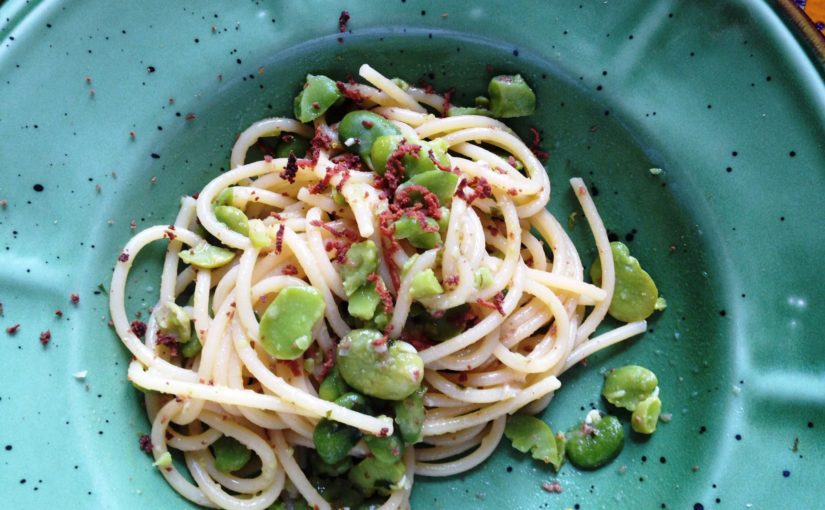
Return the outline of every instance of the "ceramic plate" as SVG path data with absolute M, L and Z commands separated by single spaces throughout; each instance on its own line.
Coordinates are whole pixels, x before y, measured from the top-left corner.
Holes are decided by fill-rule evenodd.
M 582 472 L 566 464 L 558 475 L 504 445 L 481 467 L 459 477 L 417 480 L 412 504 L 417 508 L 764 508 L 819 506 L 825 457 L 825 353 L 821 324 L 825 311 L 825 288 L 820 280 L 825 241 L 825 92 L 822 61 L 773 3 L 745 1 L 506 2 L 352 1 L 339 5 L 326 2 L 121 2 L 8 0 L 0 9 L 0 293 L 2 329 L 21 324 L 14 335 L 0 330 L 0 492 L 7 508 L 179 508 L 187 505 L 166 485 L 137 443 L 148 427 L 138 396 L 124 378 L 129 356 L 108 326 L 106 290 L 114 261 L 133 230 L 173 220 L 179 195 L 195 192 L 226 168 L 234 136 L 257 118 L 291 113 L 292 99 L 308 71 L 344 77 L 366 61 L 385 74 L 457 89 L 457 104 L 483 92 L 492 73 L 521 72 L 540 98 L 537 114 L 513 124 L 524 137 L 532 125 L 543 133 L 553 191 L 550 209 L 562 219 L 577 209 L 566 180 L 577 174 L 585 179 L 612 235 L 626 242 L 656 280 L 670 307 L 652 320 L 646 335 L 594 356 L 562 377 L 563 387 L 544 416 L 554 429 L 566 429 L 592 407 L 605 408 L 599 396 L 603 369 L 631 362 L 646 365 L 658 372 L 665 412 L 673 415 L 648 441 L 631 435 L 618 459 L 600 471 Z M 138 260 L 129 288 L 131 314 L 153 305 L 160 246 Z M 587 227 L 579 221 L 570 230 L 587 262 L 594 256 Z M 352 14 L 348 33 L 338 34 L 338 16 L 344 7 Z M 550 495 L 540 484 L 557 479 L 564 492 Z M 43 347 L 38 337 L 48 329 L 52 340 Z

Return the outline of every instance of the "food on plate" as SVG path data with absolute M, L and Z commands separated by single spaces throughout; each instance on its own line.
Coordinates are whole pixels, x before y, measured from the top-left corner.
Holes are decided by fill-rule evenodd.
M 530 415 L 543 411 L 561 385 L 557 376 L 594 352 L 645 331 L 645 318 L 657 308 L 658 290 L 627 249 L 611 244 L 585 184 L 577 177 L 569 182 L 594 236 L 598 256 L 592 283 L 585 282 L 585 266 L 561 223 L 546 209 L 551 187 L 536 141 L 531 147 L 499 119 L 530 115 L 537 97 L 521 75 L 496 75 L 474 107 L 451 106 L 451 96 L 386 77 L 365 64 L 359 74 L 369 85 L 310 74 L 294 103 L 294 117 L 257 121 L 239 136 L 231 153 L 231 168 L 213 179 L 194 196 L 185 196 L 173 224 L 152 226 L 132 237 L 118 257 L 110 290 L 110 311 L 117 333 L 133 356 L 128 377 L 144 393 L 152 431 L 140 444 L 154 455 L 159 471 L 183 497 L 199 505 L 224 508 L 337 507 L 381 504 L 383 508 L 408 507 L 414 476 L 449 476 L 482 464 L 506 434 L 517 448 L 559 469 L 566 455 L 575 465 L 590 469 L 608 462 L 621 451 L 623 428 L 617 419 L 594 411 L 565 437 Z M 134 260 L 146 244 L 167 240 L 158 300 L 145 324 L 128 321 L 125 305 L 126 281 Z M 652 433 L 661 404 L 648 376 L 621 369 L 607 375 L 606 398 L 619 405 L 634 404 L 633 429 Z M 627 324 L 593 335 L 608 313 Z

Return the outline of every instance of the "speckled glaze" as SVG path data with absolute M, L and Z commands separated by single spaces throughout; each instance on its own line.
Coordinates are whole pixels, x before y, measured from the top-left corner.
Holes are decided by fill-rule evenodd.
M 594 356 L 562 377 L 563 387 L 544 416 L 555 430 L 565 430 L 591 408 L 606 408 L 599 395 L 603 369 L 632 362 L 648 366 L 659 375 L 664 411 L 673 415 L 649 440 L 629 432 L 626 447 L 612 465 L 587 473 L 566 464 L 558 475 L 503 443 L 492 459 L 464 476 L 416 481 L 415 508 L 747 508 L 820 508 L 825 464 L 825 344 L 822 340 L 825 294 L 819 270 L 825 245 L 825 91 L 822 68 L 768 3 L 748 0 L 713 1 L 535 2 L 512 0 L 506 4 L 395 0 L 381 4 L 352 0 L 341 6 L 318 2 L 119 2 L 10 0 L 0 7 L 0 361 L 0 491 L 4 508 L 181 508 L 187 504 L 169 489 L 137 442 L 149 426 L 137 395 L 125 378 L 128 355 L 108 326 L 106 291 L 115 259 L 135 228 L 173 221 L 179 196 L 196 191 L 226 167 L 234 135 L 258 118 L 291 113 L 292 99 L 307 71 L 345 77 L 365 61 L 387 74 L 456 88 L 459 105 L 484 90 L 491 72 L 519 72 L 536 88 L 538 114 L 512 124 L 524 137 L 532 124 L 542 130 L 553 189 L 550 209 L 562 219 L 577 208 L 565 180 L 577 174 L 587 180 L 612 236 L 626 241 L 657 282 L 670 307 L 652 320 L 647 335 Z M 130 313 L 148 309 L 156 295 L 160 245 L 138 258 L 130 284 Z M 579 219 L 571 230 L 587 262 L 594 256 L 586 225 Z M 338 15 L 343 7 L 352 15 L 347 34 L 338 34 Z M 542 481 L 559 481 L 561 494 L 542 491 Z

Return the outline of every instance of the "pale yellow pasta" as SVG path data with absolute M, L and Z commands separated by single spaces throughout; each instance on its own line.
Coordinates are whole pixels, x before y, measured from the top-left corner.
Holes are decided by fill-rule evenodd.
M 348 153 L 335 124 L 321 115 L 312 124 L 281 118 L 261 120 L 242 132 L 232 149 L 230 169 L 207 183 L 196 198 L 184 198 L 174 224 L 149 227 L 129 240 L 115 266 L 109 294 L 113 326 L 132 356 L 127 377 L 147 393 L 146 406 L 151 422 L 151 451 L 163 477 L 182 497 L 201 506 L 232 509 L 265 509 L 289 491 L 319 509 L 332 508 L 309 479 L 305 450 L 314 448 L 313 432 L 319 420 L 330 419 L 373 435 L 393 434 L 393 418 L 354 411 L 318 397 L 319 360 L 326 360 L 354 326 L 345 312 L 346 289 L 340 271 L 340 241 L 347 235 L 375 241 L 379 253 L 376 274 L 387 286 L 393 309 L 386 331 L 389 341 L 411 340 L 424 363 L 425 407 L 422 442 L 408 446 L 402 460 L 404 476 L 387 494 L 382 509 L 409 508 L 414 476 L 449 476 L 482 464 L 500 442 L 508 415 L 519 411 L 538 412 L 549 404 L 564 371 L 599 349 L 646 331 L 644 321 L 628 324 L 591 339 L 611 301 L 615 279 L 607 233 L 582 180 L 569 181 L 594 236 L 604 275 L 599 286 L 584 282 L 583 261 L 559 222 L 546 209 L 551 190 L 547 172 L 528 146 L 509 127 L 495 119 L 473 115 L 443 117 L 444 97 L 397 83 L 365 64 L 359 74 L 372 85 L 347 85 L 362 96 L 362 105 L 390 120 L 409 141 L 444 141 L 450 168 L 462 178 L 451 205 L 441 244 L 422 251 L 387 237 L 381 218 L 392 206 L 378 176 L 367 168 L 352 168 L 350 173 L 329 173 Z M 312 347 L 294 363 L 276 360 L 261 346 L 260 318 L 270 300 L 287 288 L 312 286 L 323 297 L 324 315 L 312 330 Z M 145 337 L 140 339 L 126 312 L 126 281 L 135 257 L 148 243 L 168 239 L 157 302 L 147 320 Z M 311 159 L 271 158 L 247 163 L 248 151 L 260 138 L 286 134 L 327 137 L 329 144 L 318 144 Z M 459 306 L 465 306 L 469 315 L 460 332 L 439 342 L 406 338 L 421 309 L 436 317 Z M 252 451 L 259 463 L 256 473 L 221 472 L 210 448 L 226 435 Z M 264 246 L 218 220 L 214 203 L 227 188 L 233 192 L 228 204 L 248 212 L 271 242 Z M 192 339 L 201 350 L 189 358 L 177 355 L 164 328 L 176 301 L 192 320 Z M 231 262 L 213 269 L 179 265 L 181 251 L 202 247 L 211 238 L 235 254 Z M 414 298 L 413 281 L 422 272 L 433 272 L 444 286 L 443 294 Z M 169 460 L 169 449 L 181 452 L 190 477 L 183 476 Z M 363 441 L 349 451 L 357 459 L 370 453 Z M 490 191 L 473 198 L 481 182 Z

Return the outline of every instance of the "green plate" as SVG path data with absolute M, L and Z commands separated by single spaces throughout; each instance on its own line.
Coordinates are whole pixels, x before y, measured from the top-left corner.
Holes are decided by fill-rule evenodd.
M 651 321 L 647 335 L 597 355 L 564 376 L 562 389 L 544 416 L 555 429 L 565 429 L 592 407 L 605 408 L 599 396 L 602 369 L 631 362 L 647 365 L 659 374 L 665 410 L 673 415 L 648 441 L 631 435 L 618 460 L 596 472 L 582 472 L 566 464 L 558 475 L 502 444 L 492 459 L 464 476 L 417 481 L 412 504 L 418 508 L 812 508 L 821 505 L 825 449 L 825 344 L 822 340 L 825 288 L 820 280 L 825 240 L 825 92 L 822 61 L 785 14 L 786 5 L 747 0 L 714 1 L 640 0 L 619 2 L 439 1 L 346 2 L 352 17 L 347 34 L 337 33 L 340 6 L 317 2 L 74 2 L 9 0 L 0 9 L 0 201 L 0 293 L 2 330 L 19 322 L 17 334 L 0 333 L 0 490 L 5 508 L 181 508 L 186 503 L 169 489 L 138 446 L 138 436 L 149 428 L 138 398 L 124 376 L 129 356 L 107 325 L 107 296 L 102 292 L 121 247 L 136 228 L 173 221 L 178 196 L 196 191 L 226 167 L 234 135 L 260 117 L 288 114 L 304 73 L 312 71 L 343 77 L 365 61 L 389 75 L 456 88 L 458 104 L 483 91 L 491 72 L 520 72 L 536 88 L 538 114 L 514 125 L 524 137 L 532 124 L 543 132 L 554 190 L 550 209 L 562 219 L 576 209 L 566 179 L 578 174 L 587 181 L 610 231 L 627 243 L 657 281 L 670 306 Z M 139 261 L 130 288 L 131 313 L 153 305 L 160 246 Z M 571 231 L 587 262 L 594 254 L 586 227 L 580 220 Z M 561 495 L 540 490 L 548 480 L 559 480 Z M 44 348 L 37 338 L 48 329 L 52 340 Z

